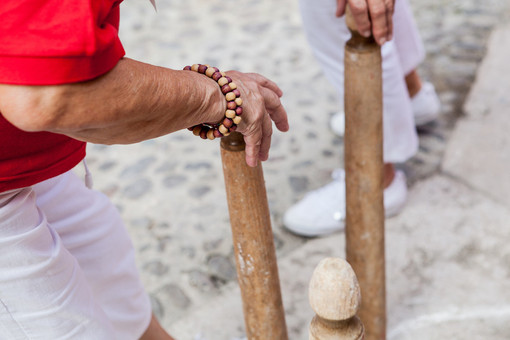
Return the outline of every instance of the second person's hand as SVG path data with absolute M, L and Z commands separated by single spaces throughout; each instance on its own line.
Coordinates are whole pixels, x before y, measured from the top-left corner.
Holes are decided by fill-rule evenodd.
M 337 8 L 336 15 L 339 17 L 344 15 L 346 10 L 346 6 L 349 6 L 358 30 L 361 35 L 368 37 L 372 34 L 379 45 L 383 44 L 387 41 L 391 40 L 393 35 L 393 23 L 392 19 L 394 8 L 394 4 L 395 0 L 337 0 Z

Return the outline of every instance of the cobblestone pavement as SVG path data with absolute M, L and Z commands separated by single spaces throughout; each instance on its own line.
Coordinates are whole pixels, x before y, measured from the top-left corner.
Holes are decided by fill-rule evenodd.
M 339 109 L 335 93 L 320 71 L 312 55 L 302 32 L 297 0 L 244 0 L 240 1 L 226 0 L 159 0 L 157 14 L 147 1 L 126 0 L 122 5 L 121 34 L 128 56 L 141 61 L 179 69 L 191 63 L 208 63 L 223 69 L 259 72 L 276 81 L 284 91 L 283 100 L 290 117 L 291 132 L 274 134 L 270 159 L 263 165 L 278 256 L 283 257 L 290 251 L 304 245 L 308 240 L 290 234 L 282 228 L 281 219 L 284 210 L 310 190 L 327 183 L 332 169 L 342 166 L 342 140 L 328 130 L 328 118 Z M 130 146 L 110 146 L 90 145 L 88 149 L 88 163 L 94 175 L 95 187 L 105 192 L 121 210 L 133 239 L 143 280 L 152 298 L 154 310 L 164 325 L 169 325 L 185 313 L 220 293 L 225 284 L 234 281 L 236 276 L 218 141 L 202 141 L 185 130 L 171 135 Z M 443 109 L 439 121 L 420 130 L 420 149 L 416 157 L 401 166 L 407 172 L 410 185 L 437 172 L 446 141 L 457 117 L 462 114 L 462 105 L 485 50 L 486 38 L 493 27 L 508 17 L 510 4 L 503 0 L 474 1 L 414 0 L 412 4 L 427 50 L 427 59 L 419 71 L 424 78 L 433 82 L 440 95 Z

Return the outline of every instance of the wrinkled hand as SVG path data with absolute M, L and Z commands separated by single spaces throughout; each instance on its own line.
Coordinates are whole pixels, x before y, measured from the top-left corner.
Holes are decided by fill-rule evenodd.
M 275 83 L 259 74 L 253 73 L 243 73 L 236 71 L 228 71 L 227 73 L 233 80 L 239 88 L 243 102 L 243 108 L 242 121 L 238 126 L 237 131 L 243 134 L 246 145 L 246 161 L 249 166 L 256 166 L 259 160 L 264 161 L 268 159 L 272 133 L 272 121 L 274 121 L 277 129 L 284 132 L 289 129 L 287 114 L 280 101 L 282 95 L 282 91 Z
M 337 0 L 337 10 L 336 15 L 339 17 L 345 14 L 346 5 L 348 4 L 352 13 L 353 18 L 361 35 L 368 37 L 372 33 L 377 43 L 381 45 L 392 39 L 393 31 L 393 24 L 392 19 L 394 8 L 394 4 L 395 0 Z

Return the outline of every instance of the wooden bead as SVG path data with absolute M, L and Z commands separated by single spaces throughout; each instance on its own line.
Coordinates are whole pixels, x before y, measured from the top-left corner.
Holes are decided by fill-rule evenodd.
M 215 129 L 214 132 L 214 137 L 219 138 L 220 138 L 224 135 L 217 129 Z
M 235 101 L 230 101 L 228 102 L 227 103 L 227 109 L 234 110 L 237 108 L 237 105 Z
M 230 85 L 231 84 L 226 84 L 222 86 L 221 89 L 222 93 L 225 94 L 233 90 L 231 89 Z
M 186 66 L 182 69 L 185 70 L 191 70 L 191 66 Z
M 215 68 L 213 67 L 208 67 L 205 73 L 208 77 L 212 77 L 212 75 L 216 72 L 217 72 Z
M 220 125 L 218 129 L 220 133 L 222 133 L 224 136 L 228 131 L 228 130 L 224 125 Z
M 221 87 L 229 83 L 228 82 L 228 81 L 226 77 L 221 77 L 221 78 L 217 80 L 219 86 Z
M 231 101 L 235 99 L 236 98 L 236 94 L 235 96 L 234 92 L 230 92 L 226 94 L 225 97 L 227 101 Z
M 193 133 L 195 136 L 199 136 L 201 131 L 201 126 L 195 126 L 193 129 Z
M 202 74 L 206 74 L 205 73 L 207 69 L 207 66 L 205 65 L 199 65 L 198 69 L 197 71 Z
M 237 86 L 225 72 L 221 72 L 218 68 L 205 64 L 192 64 L 194 65 L 184 67 L 183 69 L 197 72 L 205 75 L 211 78 L 217 82 L 227 102 L 227 109 L 225 112 L 225 117 L 221 123 L 217 124 L 213 127 L 205 124 L 198 125 L 188 128 L 195 135 L 199 136 L 204 139 L 212 139 L 230 135 L 230 131 L 234 131 L 237 129 L 237 125 L 242 121 L 241 115 L 243 111 L 241 105 L 243 101 L 239 98 L 241 94 Z
M 230 128 L 233 124 L 233 121 L 231 119 L 227 118 L 225 118 L 222 123 L 224 127 L 225 126 L 226 128 Z
M 232 118 L 236 117 L 236 112 L 233 110 L 226 110 L 225 115 L 227 118 L 234 119 Z
M 214 73 L 213 74 L 211 78 L 216 81 L 217 81 L 222 77 L 221 72 L 218 72 L 218 71 Z

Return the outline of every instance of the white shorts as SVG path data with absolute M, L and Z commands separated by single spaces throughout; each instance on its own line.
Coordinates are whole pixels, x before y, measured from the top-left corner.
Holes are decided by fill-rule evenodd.
M 31 187 L 0 193 L 0 339 L 44 339 L 123 340 L 138 339 L 148 327 L 152 313 L 149 299 L 141 284 L 135 264 L 134 249 L 118 213 L 107 197 L 100 193 L 89 189 L 71 171 Z
M 418 138 L 415 128 L 411 104 L 404 77 L 422 62 L 425 55 L 423 45 L 410 8 L 406 0 L 397 0 L 395 5 L 394 22 L 394 39 L 384 44 L 381 49 L 383 76 L 383 114 L 384 162 L 389 163 L 397 163 L 406 161 L 417 152 L 418 144 Z M 337 2 L 333 0 L 300 0 L 300 8 L 305 32 L 310 45 L 326 77 L 336 89 L 343 104 L 344 94 L 344 47 L 351 34 L 347 28 L 344 17 L 338 19 L 335 15 Z

